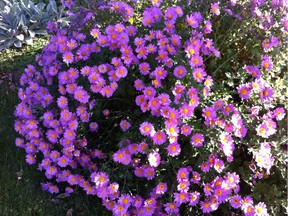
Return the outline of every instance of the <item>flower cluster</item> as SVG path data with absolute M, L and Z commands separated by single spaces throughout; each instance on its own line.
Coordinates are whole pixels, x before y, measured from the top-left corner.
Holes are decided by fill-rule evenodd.
M 197 214 L 215 212 L 220 205 L 232 206 L 232 210 L 241 209 L 245 215 L 268 215 L 266 205 L 262 202 L 254 203 L 252 197 L 240 195 L 241 177 L 231 167 L 239 142 L 247 136 L 249 127 L 246 123 L 242 107 L 232 101 L 213 95 L 213 84 L 220 81 L 213 79 L 213 72 L 208 64 L 211 58 L 219 58 L 221 50 L 217 46 L 211 34 L 218 29 L 212 27 L 215 20 L 223 13 L 238 21 L 244 19 L 235 8 L 240 7 L 243 11 L 246 7 L 233 1 L 222 3 L 211 1 L 208 11 L 195 11 L 192 2 L 187 3 L 191 9 L 184 5 L 172 6 L 161 1 L 151 0 L 147 7 L 143 8 L 140 22 L 133 25 L 133 16 L 142 4 L 136 1 L 127 2 L 117 1 L 102 3 L 95 14 L 87 10 L 72 14 L 74 20 L 70 27 L 60 29 L 50 23 L 48 27 L 52 35 L 49 43 L 36 58 L 38 66 L 28 65 L 20 80 L 21 87 L 18 94 L 21 101 L 17 106 L 15 112 L 15 130 L 22 136 L 16 139 L 16 145 L 25 149 L 27 164 L 38 164 L 38 169 L 44 172 L 49 181 L 42 184 L 42 188 L 52 193 L 73 193 L 75 188 L 82 188 L 88 195 L 95 195 L 102 199 L 103 205 L 115 215 L 180 215 L 180 206 L 194 207 Z M 252 81 L 239 85 L 236 89 L 243 103 L 249 100 L 257 100 L 265 105 L 266 111 L 263 115 L 263 107 L 251 105 L 249 117 L 257 123 L 255 135 L 261 139 L 270 137 L 278 131 L 276 121 L 281 121 L 285 115 L 284 107 L 273 107 L 274 91 L 264 75 L 275 67 L 270 55 L 272 48 L 277 48 L 281 42 L 275 35 L 261 41 L 264 54 L 259 57 L 258 63 L 243 66 Z M 252 167 L 254 179 L 261 179 L 260 174 L 264 169 L 268 175 L 275 159 L 272 153 L 273 144 L 266 142 L 262 142 L 254 149 L 251 164 L 255 162 L 258 168 Z M 272 28 L 275 22 L 261 16 L 259 8 L 262 1 L 253 1 L 250 6 L 251 16 L 255 16 L 262 20 L 261 28 Z M 97 19 L 98 13 L 115 14 L 117 22 L 102 25 Z M 285 7 L 278 1 L 273 1 L 273 11 L 281 10 Z M 281 17 L 282 31 L 287 32 L 287 17 Z M 63 1 L 67 7 L 73 8 L 74 1 Z M 127 89 L 132 91 L 120 98 L 122 92 Z M 113 99 L 129 104 L 129 108 Z

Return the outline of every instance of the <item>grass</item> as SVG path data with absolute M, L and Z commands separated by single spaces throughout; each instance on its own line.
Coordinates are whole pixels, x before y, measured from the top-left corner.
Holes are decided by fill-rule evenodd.
M 29 166 L 25 161 L 25 151 L 16 147 L 14 143 L 17 136 L 13 126 L 14 122 L 13 112 L 18 102 L 17 93 L 18 81 L 21 74 L 27 64 L 34 64 L 35 55 L 40 52 L 42 47 L 48 41 L 42 38 L 32 46 L 27 46 L 20 49 L 10 49 L 0 53 L 0 150 L 0 215 L 3 216 L 39 216 L 43 215 L 56 216 L 66 215 L 69 210 L 73 208 L 73 215 L 96 215 L 103 215 L 103 208 L 98 198 L 94 197 L 88 196 L 81 192 L 75 194 L 70 197 L 62 199 L 41 190 L 40 185 L 40 181 L 45 181 L 44 174 L 37 170 L 37 166 Z

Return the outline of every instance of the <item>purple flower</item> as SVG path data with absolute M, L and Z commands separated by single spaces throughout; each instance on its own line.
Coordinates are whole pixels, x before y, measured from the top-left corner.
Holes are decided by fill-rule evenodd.
M 199 147 L 203 146 L 204 138 L 204 136 L 200 133 L 196 133 L 198 134 L 194 134 L 191 138 L 191 142 L 194 147 Z
M 251 97 L 251 93 L 252 89 L 250 85 L 248 84 L 241 84 L 241 85 L 237 87 L 238 95 L 239 93 L 240 98 L 245 99 L 249 99 Z
M 169 214 L 173 214 L 173 213 L 177 214 L 179 211 L 179 205 L 175 203 L 166 203 L 165 205 L 164 203 L 165 211 Z
M 153 136 L 153 142 L 157 145 L 161 145 L 165 143 L 167 139 L 167 136 L 165 132 L 161 131 L 157 132 L 156 131 L 154 135 Z
M 220 3 L 216 2 L 212 4 L 211 5 L 211 12 L 217 16 L 221 15 L 220 14 L 220 11 L 219 4 Z
M 168 153 L 168 155 L 170 155 L 172 157 L 178 156 L 180 154 L 181 150 L 180 145 L 177 143 L 172 143 L 168 145 L 166 149 L 167 149 Z
M 144 122 L 140 125 L 139 129 L 140 133 L 144 136 L 154 136 L 155 132 L 153 124 L 152 124 L 148 122 Z
M 193 71 L 193 77 L 195 81 L 200 83 L 201 82 L 204 80 L 207 74 L 206 73 L 204 70 L 204 68 L 195 68 Z
M 158 195 L 163 195 L 167 190 L 167 184 L 165 182 L 162 182 L 158 183 L 158 184 L 155 189 L 155 193 Z
M 234 196 L 229 199 L 229 201 L 230 205 L 234 208 L 240 208 L 242 204 L 243 201 L 240 195 L 236 195 Z
M 211 204 L 212 204 L 211 201 L 207 200 L 203 201 L 201 201 L 200 204 L 201 209 L 203 213 L 208 213 L 212 211 Z
M 198 204 L 200 197 L 200 193 L 196 191 L 195 191 L 191 193 L 190 194 L 190 198 L 189 205 L 192 206 L 196 206 L 194 205 Z
M 120 126 L 123 131 L 127 131 L 131 126 L 131 125 L 128 121 L 124 120 L 123 119 L 120 123 Z
M 269 56 L 265 55 L 262 55 L 261 58 L 262 59 L 261 66 L 267 71 L 269 71 L 273 66 L 273 65 L 272 61 L 271 61 Z

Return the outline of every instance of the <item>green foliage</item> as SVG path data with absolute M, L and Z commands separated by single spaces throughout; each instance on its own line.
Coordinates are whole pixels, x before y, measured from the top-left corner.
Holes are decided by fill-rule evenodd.
M 64 7 L 62 6 L 58 8 L 54 0 L 49 1 L 47 5 L 42 2 L 35 4 L 29 0 L 15 0 L 11 1 L 5 0 L 0 4 L 0 50 L 9 48 L 11 46 L 20 47 L 24 44 L 32 45 L 34 40 L 36 39 L 36 35 L 47 35 L 46 26 L 47 22 L 56 19 L 60 24 L 68 21 L 62 18 L 64 10 Z

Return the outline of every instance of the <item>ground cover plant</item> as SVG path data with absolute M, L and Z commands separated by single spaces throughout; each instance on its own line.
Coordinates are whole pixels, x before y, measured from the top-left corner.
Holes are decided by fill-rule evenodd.
M 54 0 L 50 0 L 47 4 L 39 1 L 36 5 L 33 1 L 25 0 L 2 0 L 0 3 L 0 50 L 6 49 L 12 46 L 20 47 L 24 44 L 32 45 L 34 40 L 41 35 L 47 35 L 46 26 L 47 23 L 52 20 L 56 20 L 63 25 L 68 24 L 68 20 L 63 16 L 65 7 L 61 6 L 58 8 L 56 3 Z
M 50 41 L 36 57 L 36 65 L 28 65 L 21 78 L 18 96 L 21 101 L 15 109 L 15 129 L 20 135 L 16 140 L 16 145 L 26 150 L 26 162 L 44 172 L 47 180 L 42 183 L 42 189 L 54 194 L 68 196 L 81 190 L 89 195 L 98 197 L 103 206 L 114 215 L 185 215 L 205 213 L 215 215 L 223 214 L 254 215 L 284 214 L 287 206 L 285 193 L 286 157 L 286 129 L 285 122 L 287 91 L 284 77 L 287 61 L 287 43 L 286 39 L 288 27 L 287 6 L 281 1 L 198 1 L 130 1 L 89 1 L 88 5 L 74 5 L 74 1 L 63 1 L 70 10 L 71 22 L 69 26 L 60 28 L 57 23 L 49 22 L 48 29 L 51 34 Z

